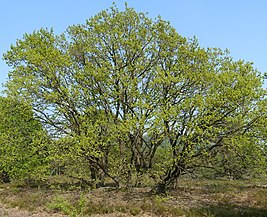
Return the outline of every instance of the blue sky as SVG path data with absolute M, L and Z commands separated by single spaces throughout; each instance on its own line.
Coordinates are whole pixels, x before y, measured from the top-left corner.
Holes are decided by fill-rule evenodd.
M 199 40 L 200 45 L 204 47 L 217 47 L 230 50 L 231 54 L 236 60 L 241 59 L 254 62 L 254 66 L 261 72 L 267 72 L 267 28 L 266 24 L 267 18 L 267 1 L 263 0 L 180 0 L 127 0 L 128 5 L 135 8 L 138 12 L 148 12 L 148 16 L 153 18 L 160 14 L 163 19 L 170 21 L 172 26 L 176 28 L 177 32 L 186 37 L 191 37 L 196 36 Z M 43 1 L 29 0 L 4 0 L 1 2 L 0 15 L 0 55 L 2 56 L 17 39 L 22 38 L 24 33 L 30 33 L 41 28 L 54 28 L 56 33 L 61 33 L 70 25 L 84 23 L 85 20 L 96 14 L 100 11 L 109 8 L 114 1 L 120 9 L 123 9 L 125 0 L 47 0 Z M 9 69 L 3 60 L 0 60 L 0 83 L 4 83 L 7 79 L 7 74 Z

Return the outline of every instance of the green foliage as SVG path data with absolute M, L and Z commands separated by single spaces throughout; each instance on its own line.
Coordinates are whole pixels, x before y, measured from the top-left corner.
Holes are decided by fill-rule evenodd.
M 102 11 L 81 25 L 70 26 L 62 35 L 55 35 L 52 30 L 42 29 L 31 34 L 25 34 L 3 57 L 13 69 L 9 74 L 9 80 L 6 85 L 8 95 L 30 103 L 39 119 L 48 131 L 53 143 L 49 146 L 51 163 L 53 168 L 67 175 L 87 181 L 104 182 L 108 177 L 118 186 L 122 185 L 131 186 L 137 183 L 134 179 L 149 175 L 157 183 L 157 191 L 163 191 L 184 173 L 193 172 L 197 168 L 210 164 L 210 167 L 223 168 L 222 173 L 236 173 L 235 169 L 242 170 L 246 164 L 254 168 L 265 163 L 264 144 L 264 125 L 266 121 L 266 93 L 262 86 L 263 78 L 258 71 L 254 69 L 252 64 L 241 60 L 235 61 L 229 56 L 229 52 L 214 48 L 205 49 L 200 47 L 196 39 L 187 39 L 179 35 L 171 25 L 160 18 L 153 20 L 127 6 L 124 11 L 120 11 L 114 6 L 108 10 Z M 241 164 L 235 159 L 243 159 Z M 233 168 L 226 168 L 230 163 Z
M 34 178 L 39 178 L 38 176 L 44 173 L 47 169 L 47 150 L 48 140 L 46 135 L 42 128 L 41 124 L 34 117 L 32 109 L 27 103 L 11 98 L 0 97 L 0 102 L 0 172 L 7 173 L 10 178 L 20 180 Z
M 73 209 L 74 209 L 71 203 L 65 198 L 61 196 L 57 196 L 53 198 L 52 201 L 47 204 L 48 208 L 54 211 L 55 212 L 61 212 L 67 215 L 71 216 L 72 212 L 73 214 Z

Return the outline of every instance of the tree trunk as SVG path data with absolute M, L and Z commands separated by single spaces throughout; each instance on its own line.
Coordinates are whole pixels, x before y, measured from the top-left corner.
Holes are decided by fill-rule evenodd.
M 185 164 L 179 162 L 175 165 L 173 165 L 173 167 L 167 172 L 165 176 L 156 186 L 155 191 L 156 189 L 156 194 L 166 194 L 167 187 L 173 184 L 174 184 L 175 180 L 176 180 L 182 175 L 184 170 L 185 170 Z
M 167 185 L 165 182 L 161 182 L 157 184 L 155 190 L 156 194 L 159 195 L 166 195 L 166 191 Z

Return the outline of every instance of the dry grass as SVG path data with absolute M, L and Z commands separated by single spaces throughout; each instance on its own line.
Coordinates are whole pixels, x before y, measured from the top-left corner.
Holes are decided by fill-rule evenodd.
M 213 217 L 220 216 L 224 217 L 237 216 L 245 216 L 254 217 L 267 216 L 267 189 L 264 180 L 242 181 L 216 180 L 180 180 L 179 184 L 176 188 L 169 191 L 168 195 L 164 196 L 152 195 L 149 188 L 134 188 L 128 191 L 109 188 L 101 188 L 90 191 L 78 189 L 68 190 L 57 189 L 31 188 L 16 184 L 6 184 L 0 186 L 0 202 L 6 206 L 5 213 L 11 208 L 19 210 L 26 210 L 31 213 L 48 213 L 51 215 L 58 214 L 75 217 L 76 216 L 190 216 L 194 217 L 201 216 Z

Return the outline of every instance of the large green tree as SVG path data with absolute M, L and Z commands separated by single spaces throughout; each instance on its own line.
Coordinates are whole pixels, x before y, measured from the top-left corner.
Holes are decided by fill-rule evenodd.
M 264 99 L 264 91 L 262 87 L 262 78 L 259 72 L 253 68 L 251 63 L 240 61 L 233 61 L 229 54 L 218 49 L 202 49 L 195 38 L 188 40 L 178 34 L 170 24 L 160 18 L 154 20 L 147 18 L 145 14 L 136 12 L 131 8 L 126 7 L 125 11 L 119 11 L 116 7 L 112 8 L 101 12 L 82 25 L 71 26 L 62 35 L 55 35 L 53 31 L 42 29 L 31 34 L 25 34 L 23 39 L 17 41 L 3 57 L 13 69 L 9 74 L 9 80 L 6 85 L 8 95 L 15 96 L 31 103 L 35 112 L 50 134 L 60 144 L 62 157 L 65 167 L 73 167 L 74 162 L 79 162 L 85 170 L 75 175 L 90 174 L 90 179 L 100 179 L 102 175 L 110 177 L 117 183 L 131 183 L 135 176 L 151 172 L 157 181 L 157 191 L 162 192 L 181 175 L 191 169 L 200 165 L 194 164 L 201 159 L 217 155 L 215 151 L 224 147 L 229 149 L 244 148 L 247 143 L 240 144 L 241 138 L 250 138 L 260 117 L 265 118 L 267 113 L 257 104 Z

